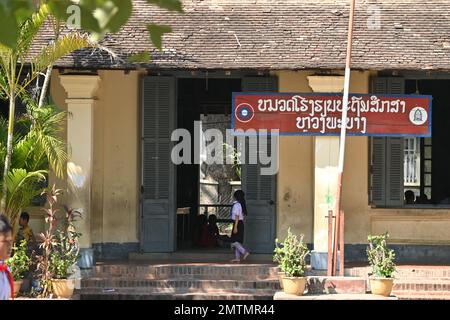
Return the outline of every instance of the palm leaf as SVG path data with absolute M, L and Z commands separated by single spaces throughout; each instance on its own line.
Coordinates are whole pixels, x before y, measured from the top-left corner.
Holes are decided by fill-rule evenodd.
M 21 25 L 17 48 L 16 49 L 17 54 L 23 58 L 27 56 L 34 39 L 38 33 L 42 26 L 49 16 L 49 12 L 48 7 L 45 3 L 39 6 L 39 10 L 35 13 Z
M 61 58 L 77 50 L 90 47 L 95 47 L 95 44 L 89 40 L 88 36 L 77 33 L 71 33 L 65 35 L 60 38 L 54 43 L 44 47 L 40 54 L 31 60 L 31 66 L 32 70 L 31 74 L 35 74 L 44 70 L 50 65 L 52 65 Z
M 28 172 L 24 169 L 12 169 L 4 181 L 7 187 L 7 202 L 5 212 L 11 222 L 15 225 L 18 217 L 22 209 L 27 207 L 30 205 L 33 198 L 41 193 L 42 189 L 37 183 L 45 179 L 45 170 L 41 170 L 32 172 Z

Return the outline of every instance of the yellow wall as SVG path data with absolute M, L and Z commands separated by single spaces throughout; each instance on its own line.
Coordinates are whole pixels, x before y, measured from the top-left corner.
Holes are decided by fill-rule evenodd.
M 138 159 L 140 151 L 139 99 L 139 72 L 131 72 L 127 75 L 122 71 L 98 71 L 101 78 L 101 88 L 99 94 L 98 109 L 94 116 L 95 139 L 94 144 L 94 218 L 92 227 L 93 235 L 93 242 L 138 242 L 138 236 L 139 196 L 138 192 L 140 184 L 138 170 L 139 163 Z
M 366 243 L 368 234 L 389 231 L 391 238 L 390 243 L 407 244 L 450 244 L 450 210 L 442 209 L 437 210 L 429 209 L 375 209 L 370 207 L 368 203 L 368 165 L 369 137 L 347 137 L 343 185 L 343 206 L 345 213 L 345 243 Z M 305 240 L 311 243 L 313 238 L 314 180 L 313 137 L 282 137 L 280 141 L 280 168 L 278 176 L 278 195 L 277 203 L 278 215 L 277 236 L 283 238 L 288 227 L 295 232 L 305 234 Z M 275 72 L 279 77 L 279 92 L 311 92 L 306 77 L 312 72 Z M 354 71 L 351 76 L 350 93 L 369 93 L 369 78 L 376 73 Z
M 93 243 L 108 242 L 138 242 L 139 188 L 140 183 L 138 170 L 140 153 L 139 96 L 139 72 L 135 71 L 131 72 L 127 75 L 122 71 L 98 71 L 101 81 L 94 110 L 94 141 L 92 195 L 91 234 Z M 51 90 L 52 97 L 56 104 L 63 109 L 68 109 L 65 102 L 66 94 L 60 84 L 58 71 L 53 71 Z M 58 188 L 65 188 L 65 181 L 58 181 Z M 36 223 L 36 229 L 41 229 L 44 225 Z
M 93 211 L 91 223 L 92 239 L 93 243 L 106 242 L 138 242 L 139 190 L 139 159 L 140 155 L 139 132 L 139 72 L 134 71 L 127 75 L 122 71 L 99 71 L 101 82 L 94 114 L 94 134 Z M 346 214 L 345 235 L 345 243 L 366 243 L 367 234 L 389 231 L 393 243 L 438 244 L 450 244 L 450 210 L 402 209 L 372 209 L 368 204 L 368 137 L 348 137 L 347 141 L 343 187 L 343 206 Z M 313 137 L 303 137 L 285 136 L 280 138 L 280 167 L 278 175 L 277 196 L 277 237 L 284 238 L 289 227 L 296 233 L 303 233 L 308 244 L 313 242 L 314 180 Z M 284 72 L 274 72 L 279 78 L 279 90 L 283 92 L 312 92 L 306 77 L 314 73 L 310 71 Z M 369 89 L 369 77 L 372 73 L 355 71 L 351 78 L 351 93 L 367 93 Z M 54 71 L 51 86 L 52 99 L 65 110 L 66 95 L 59 82 L 58 72 Z M 43 228 L 42 215 L 31 210 L 33 225 L 38 232 Z M 65 188 L 64 181 L 58 181 L 58 187 Z
M 313 137 L 281 136 L 279 143 L 279 170 L 277 180 L 277 237 L 282 238 L 286 236 L 289 226 L 292 232 L 299 234 L 304 234 L 306 242 L 312 243 L 313 231 L 314 190 L 313 185 L 314 181 L 313 148 Z M 306 77 L 313 72 L 301 71 L 299 72 L 279 72 L 275 73 L 279 78 L 279 92 L 312 92 Z

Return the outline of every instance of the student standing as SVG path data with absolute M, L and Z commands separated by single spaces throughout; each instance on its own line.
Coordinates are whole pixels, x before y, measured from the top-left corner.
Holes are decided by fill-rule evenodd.
M 233 203 L 230 214 L 233 221 L 233 228 L 231 236 L 232 248 L 234 248 L 235 254 L 235 259 L 232 260 L 232 262 L 239 262 L 244 260 L 248 257 L 249 253 L 243 246 L 244 238 L 244 218 L 247 214 L 247 211 L 244 192 L 241 190 L 236 190 L 233 195 L 235 201 Z

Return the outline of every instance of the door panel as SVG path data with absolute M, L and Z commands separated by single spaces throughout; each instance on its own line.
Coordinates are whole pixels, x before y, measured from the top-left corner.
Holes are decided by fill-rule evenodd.
M 176 197 L 174 164 L 171 162 L 170 155 L 172 144 L 170 140 L 170 135 L 175 126 L 175 82 L 173 77 L 144 77 L 142 84 L 142 168 L 141 249 L 145 252 L 171 252 L 175 250 L 175 201 Z
M 276 175 L 261 175 L 260 169 L 263 167 L 258 160 L 258 164 L 249 164 L 249 155 L 246 151 L 246 161 L 242 168 L 242 184 L 246 197 L 247 208 L 248 214 L 245 218 L 245 228 L 244 245 L 250 252 L 259 253 L 272 253 L 274 248 L 274 242 L 276 234 Z M 277 91 L 277 78 L 273 77 L 244 77 L 242 84 L 242 90 L 248 92 Z M 249 140 L 254 142 L 254 139 L 247 139 L 246 147 L 248 151 Z M 270 144 L 266 147 L 270 150 Z

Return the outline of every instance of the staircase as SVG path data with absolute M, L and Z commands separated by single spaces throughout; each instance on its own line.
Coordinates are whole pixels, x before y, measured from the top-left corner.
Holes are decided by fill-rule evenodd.
M 185 300 L 272 300 L 276 291 L 280 290 L 277 275 L 277 268 L 271 264 L 258 264 L 198 263 L 173 263 L 171 264 L 148 265 L 136 264 L 117 264 L 96 266 L 91 270 L 85 271 L 81 282 L 80 299 L 89 299 L 138 300 L 142 299 Z
M 260 261 L 255 257 L 246 264 L 232 264 L 225 262 L 200 262 L 196 263 L 180 261 L 173 261 L 161 263 L 131 260 L 96 266 L 92 269 L 82 271 L 81 288 L 78 292 L 80 299 L 149 300 L 271 300 L 277 291 L 281 291 L 278 280 L 277 268 L 273 263 Z M 419 299 L 434 300 L 443 299 L 450 300 L 450 266 L 398 266 L 393 290 L 393 294 L 402 300 L 411 299 Z M 351 300 L 352 294 L 363 294 L 370 291 L 370 284 L 367 278 L 370 271 L 370 267 L 348 267 L 345 271 L 345 278 L 339 277 L 330 278 L 326 277 L 323 271 L 308 271 L 308 294 L 330 294 L 335 293 L 347 295 Z M 337 298 L 330 296 L 331 300 Z
M 450 266 L 397 266 L 397 271 L 395 275 L 396 279 L 394 283 L 393 294 L 397 296 L 400 300 L 450 300 Z M 366 277 L 370 271 L 370 267 L 354 267 L 345 270 L 345 276 L 355 276 Z M 367 281 L 367 286 L 370 291 L 370 285 Z

